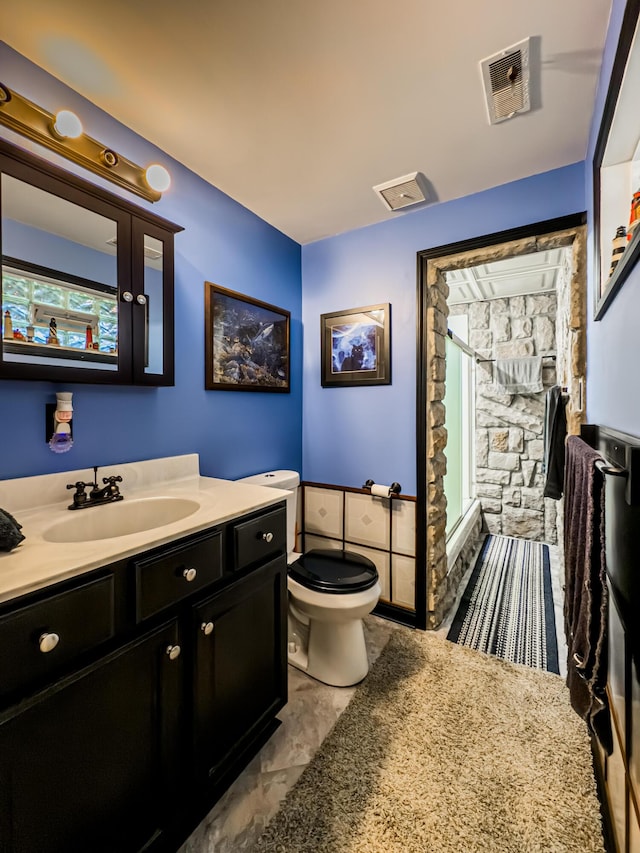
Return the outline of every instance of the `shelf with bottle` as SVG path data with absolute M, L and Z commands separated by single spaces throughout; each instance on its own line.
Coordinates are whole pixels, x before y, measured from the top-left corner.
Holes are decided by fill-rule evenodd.
M 640 114 L 636 106 L 640 101 L 640 0 L 630 0 L 625 12 L 594 155 L 594 231 L 596 243 L 597 283 L 595 290 L 595 319 L 600 321 L 640 258 Z
M 3 317 L 3 351 L 7 353 L 58 358 L 106 363 L 114 362 L 117 358 L 116 347 L 100 350 L 97 337 L 94 341 L 94 327 L 86 325 L 83 347 L 77 335 L 68 343 L 60 342 L 57 321 L 52 317 L 47 328 L 41 325 L 34 326 L 30 321 L 26 327 L 14 327 L 10 309 L 5 309 Z

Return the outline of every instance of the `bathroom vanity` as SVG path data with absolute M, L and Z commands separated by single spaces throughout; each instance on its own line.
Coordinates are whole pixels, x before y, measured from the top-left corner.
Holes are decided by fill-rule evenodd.
M 195 476 L 152 482 L 152 461 L 114 467 L 122 474 L 124 500 L 118 505 L 91 508 L 64 516 L 66 503 L 20 513 L 5 500 L 10 487 L 0 482 L 0 504 L 16 515 L 27 538 L 17 550 L 0 556 L 0 696 L 0 850 L 15 853 L 58 851 L 105 851 L 176 850 L 278 725 L 275 716 L 286 702 L 286 522 L 284 492 Z M 107 539 L 82 540 L 83 516 L 93 536 L 100 534 L 98 516 L 128 505 L 127 518 L 147 518 L 138 508 L 153 501 L 192 502 L 197 508 L 187 516 L 154 528 L 115 535 L 106 520 Z M 61 479 L 73 480 L 73 473 L 24 480 L 48 480 L 44 490 L 52 494 Z M 183 460 L 192 473 L 195 456 L 155 462 Z

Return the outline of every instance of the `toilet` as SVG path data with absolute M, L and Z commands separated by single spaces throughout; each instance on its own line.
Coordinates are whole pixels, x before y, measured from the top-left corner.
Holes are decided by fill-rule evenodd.
M 362 619 L 377 605 L 381 592 L 376 565 L 364 556 L 342 549 L 314 549 L 303 555 L 295 552 L 295 535 L 300 477 L 296 471 L 279 470 L 246 477 L 237 481 L 288 490 L 292 493 L 286 500 L 287 524 L 288 595 L 288 662 L 316 679 L 332 686 L 350 686 L 362 680 L 369 671 Z

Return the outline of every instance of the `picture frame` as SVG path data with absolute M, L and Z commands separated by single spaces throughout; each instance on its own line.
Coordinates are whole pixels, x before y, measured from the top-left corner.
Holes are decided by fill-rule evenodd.
M 391 307 L 390 302 L 374 305 L 321 314 L 321 387 L 347 387 L 391 384 Z
M 626 6 L 594 154 L 593 167 L 593 192 L 595 265 L 594 320 L 601 320 L 624 284 L 640 257 L 640 118 L 637 107 L 640 96 L 640 0 L 629 0 Z
M 205 281 L 205 390 L 254 391 L 284 393 L 290 392 L 290 312 L 286 310 Z

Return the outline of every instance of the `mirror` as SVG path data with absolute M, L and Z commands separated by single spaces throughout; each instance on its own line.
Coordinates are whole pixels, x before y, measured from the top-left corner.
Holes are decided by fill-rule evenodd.
M 144 295 L 146 299 L 145 358 L 144 372 L 148 374 L 163 374 L 163 342 L 164 338 L 163 303 L 163 268 L 164 246 L 162 241 L 145 233 L 144 238 Z
M 118 222 L 52 194 L 7 174 L 2 174 L 0 181 L 2 204 L 2 354 L 4 362 L 118 371 L 118 271 L 117 256 Z

